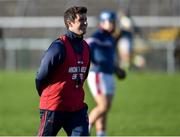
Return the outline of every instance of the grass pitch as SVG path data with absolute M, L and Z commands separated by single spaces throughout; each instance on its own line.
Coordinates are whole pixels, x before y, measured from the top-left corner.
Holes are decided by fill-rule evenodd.
M 112 107 L 109 113 L 108 117 L 108 121 L 107 134 L 113 136 L 137 135 L 141 136 L 145 135 L 150 136 L 154 135 L 159 136 L 175 136 L 173 135 L 180 136 L 180 129 L 179 131 L 180 124 L 180 98 L 180 74 L 169 75 L 162 73 L 129 73 L 127 79 L 124 81 L 120 81 L 116 79 L 116 91 Z M 39 102 L 39 98 L 35 88 L 34 77 L 35 79 L 35 72 L 5 72 L 1 71 L 0 74 L 0 135 L 12 136 L 14 135 L 18 136 L 22 135 L 27 136 L 31 135 L 33 136 L 37 134 L 37 132 L 40 120 L 39 119 L 39 112 L 38 108 Z M 87 85 L 85 85 L 86 93 L 86 101 L 89 106 L 89 112 L 94 105 L 92 97 L 88 90 Z M 58 135 L 66 135 L 62 130 Z M 94 129 L 92 131 L 92 135 L 96 135 Z

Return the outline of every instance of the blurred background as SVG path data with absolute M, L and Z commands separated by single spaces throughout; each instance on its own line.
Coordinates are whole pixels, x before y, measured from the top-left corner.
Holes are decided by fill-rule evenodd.
M 38 67 L 42 52 L 47 48 L 52 41 L 65 31 L 63 17 L 64 10 L 68 8 L 71 5 L 85 5 L 88 9 L 88 17 L 89 24 L 86 37 L 90 36 L 95 30 L 97 26 L 98 16 L 102 10 L 113 10 L 118 14 L 119 11 L 123 11 L 129 15 L 133 21 L 134 25 L 138 30 L 139 35 L 135 36 L 134 47 L 135 52 L 141 53 L 146 61 L 146 66 L 144 69 L 156 71 L 165 71 L 169 73 L 173 73 L 179 70 L 180 55 L 175 53 L 176 47 L 179 47 L 180 27 L 180 0 L 110 0 L 98 0 L 99 4 L 94 0 L 89 1 L 85 0 L 76 0 L 72 1 L 60 0 L 53 0 L 53 2 L 49 0 L 0 0 L 0 69 L 4 70 L 31 69 L 35 69 Z
M 179 104 L 180 90 L 179 86 L 180 80 L 180 76 L 179 72 L 180 68 L 180 0 L 0 0 L 0 135 L 36 135 L 39 124 L 39 113 L 38 108 L 39 98 L 36 92 L 34 80 L 37 69 L 38 69 L 43 52 L 48 48 L 52 41 L 65 32 L 63 17 L 63 13 L 69 6 L 76 5 L 82 5 L 88 7 L 88 28 L 85 37 L 86 39 L 97 29 L 98 17 L 99 13 L 104 10 L 112 10 L 116 12 L 119 18 L 119 27 L 121 27 L 121 13 L 125 13 L 133 21 L 134 31 L 134 42 L 133 51 L 135 55 L 134 61 L 134 66 L 129 71 L 127 79 L 123 81 L 116 80 L 117 89 L 112 108 L 109 115 L 107 135 L 170 135 L 180 135 L 180 109 Z M 87 92 L 86 101 L 89 106 L 89 110 L 95 105 L 85 83 L 85 88 Z M 125 26 L 128 26 L 128 21 L 125 19 Z M 63 132 L 58 135 L 66 135 Z M 93 131 L 91 135 L 96 135 Z

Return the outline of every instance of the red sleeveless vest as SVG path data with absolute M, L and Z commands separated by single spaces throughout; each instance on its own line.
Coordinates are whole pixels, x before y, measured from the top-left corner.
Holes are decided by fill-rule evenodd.
M 84 99 L 84 95 L 83 84 L 86 78 L 88 73 L 89 57 L 89 48 L 86 42 L 83 39 L 83 44 L 80 46 L 83 46 L 83 51 L 80 55 L 74 52 L 72 46 L 68 40 L 67 36 L 61 36 L 60 39 L 64 44 L 66 51 L 66 55 L 63 64 L 60 64 L 50 77 L 51 82 L 50 82 L 49 86 L 44 89 L 40 98 L 40 109 L 52 110 L 52 111 L 56 110 L 67 111 L 71 112 L 79 110 L 85 107 Z M 80 84 L 77 84 L 77 78 L 80 78 L 81 80 Z

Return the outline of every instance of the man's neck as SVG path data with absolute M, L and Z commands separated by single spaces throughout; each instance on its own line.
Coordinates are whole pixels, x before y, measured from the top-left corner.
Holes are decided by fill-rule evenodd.
M 69 30 L 67 32 L 67 36 L 71 37 L 69 38 L 71 39 L 75 39 L 82 40 L 83 39 L 83 35 L 79 35 Z

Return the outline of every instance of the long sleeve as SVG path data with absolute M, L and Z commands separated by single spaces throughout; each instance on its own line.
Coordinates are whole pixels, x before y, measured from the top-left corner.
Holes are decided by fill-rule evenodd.
M 36 85 L 36 89 L 37 89 L 39 95 L 41 95 L 43 90 L 47 85 L 48 87 L 49 81 L 49 79 L 48 79 L 52 72 L 56 69 L 57 65 L 62 64 L 64 60 L 65 56 L 65 48 L 63 44 L 60 40 L 55 40 L 50 46 L 46 52 L 45 52 L 40 64 L 40 66 L 37 73 L 35 81 Z
M 92 66 L 91 65 L 90 71 L 101 72 L 105 73 L 112 74 L 114 70 L 114 63 L 115 45 L 115 41 L 111 34 L 104 30 L 100 29 L 96 31 L 91 37 L 86 40 L 89 45 L 90 49 L 90 53 Z

